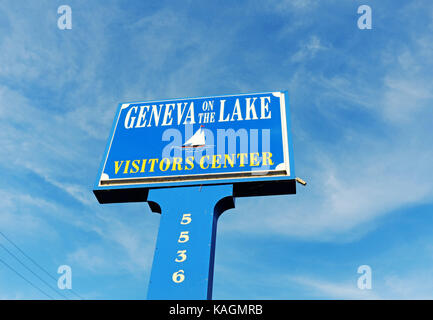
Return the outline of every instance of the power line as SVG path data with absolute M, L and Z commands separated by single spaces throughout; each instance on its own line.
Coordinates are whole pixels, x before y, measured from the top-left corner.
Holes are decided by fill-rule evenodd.
M 69 300 L 66 296 L 59 292 L 42 278 L 37 274 L 34 272 L 10 251 L 2 244 L 0 242 L 0 246 L 13 257 L 24 267 L 41 281 L 55 292 L 60 295 L 64 298 L 68 300 Z
M 50 274 L 47 270 L 40 265 L 33 259 L 29 256 L 22 250 L 10 239 L 1 231 L 0 230 L 0 235 L 1 235 L 10 243 L 28 259 L 46 274 L 52 279 L 57 282 L 57 279 Z M 73 290 L 71 289 L 69 289 L 70 291 L 78 297 L 83 300 L 85 300 L 84 298 Z
M 50 277 L 55 281 L 57 281 L 51 274 L 42 267 L 35 261 L 30 257 L 23 251 L 11 240 L 7 237 L 6 236 L 3 232 L 0 231 L 0 234 L 8 241 L 18 250 L 28 259 L 31 261 L 43 271 Z
M 12 267 L 4 261 L 1 258 L 0 261 L 1 262 L 7 267 L 20 277 L 23 279 L 33 287 L 35 288 L 42 293 L 48 297 L 52 300 L 56 300 L 55 299 L 44 291 L 34 284 L 29 280 L 26 278 Z

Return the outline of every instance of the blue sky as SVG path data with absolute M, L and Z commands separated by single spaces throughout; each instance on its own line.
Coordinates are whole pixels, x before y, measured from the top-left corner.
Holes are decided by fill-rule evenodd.
M 237 199 L 236 208 L 222 214 L 218 227 L 214 289 L 214 299 L 433 299 L 433 293 L 433 175 L 432 170 L 433 120 L 433 4 L 429 1 L 285 0 L 221 2 L 199 1 L 5 1 L 0 6 L 0 230 L 57 279 L 56 269 L 63 264 L 71 265 L 73 290 L 88 299 L 145 299 L 159 219 L 144 203 L 99 205 L 91 192 L 118 102 L 282 90 L 289 90 L 296 174 L 308 182 L 307 187 L 298 186 L 298 195 Z M 46 297 L 4 266 L 0 264 L 0 299 L 37 299 Z M 56 298 L 61 297 L 48 288 L 0 248 L 0 258 Z M 357 29 L 357 8 L 363 4 L 371 5 L 374 25 L 370 31 Z M 58 30 L 57 7 L 67 3 L 72 9 L 72 30 Z M 373 276 L 371 291 L 357 288 L 359 265 L 370 265 Z M 20 253 L 1 237 L 0 243 L 20 257 Z M 73 299 L 71 292 L 62 293 Z

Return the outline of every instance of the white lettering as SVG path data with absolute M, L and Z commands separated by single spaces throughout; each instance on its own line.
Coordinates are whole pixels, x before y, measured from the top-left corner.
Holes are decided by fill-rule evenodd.
M 270 100 L 271 100 L 269 96 L 265 97 L 260 97 L 261 103 L 261 115 L 260 119 L 270 119 L 271 117 L 271 111 L 269 111 L 269 105 Z M 268 111 L 270 112 L 266 115 L 266 112 Z M 268 101 L 266 104 L 265 100 L 269 100 Z
M 135 106 L 130 108 L 125 118 L 125 120 L 124 125 L 126 129 L 131 129 L 134 125 L 136 117 L 131 117 L 131 114 L 133 110 L 135 114 L 136 113 L 138 108 L 139 107 Z
M 145 119 L 147 112 L 148 110 L 149 112 L 149 105 L 143 105 L 145 106 L 140 106 L 140 110 L 137 121 L 135 128 L 142 128 L 146 126 L 146 124 L 147 120 Z M 144 109 L 147 109 L 145 112 Z

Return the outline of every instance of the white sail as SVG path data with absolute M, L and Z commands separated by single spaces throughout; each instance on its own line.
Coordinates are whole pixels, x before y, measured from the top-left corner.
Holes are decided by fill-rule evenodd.
M 201 127 L 190 139 L 188 139 L 184 145 L 185 146 L 200 146 L 205 145 L 205 136 L 204 131 Z

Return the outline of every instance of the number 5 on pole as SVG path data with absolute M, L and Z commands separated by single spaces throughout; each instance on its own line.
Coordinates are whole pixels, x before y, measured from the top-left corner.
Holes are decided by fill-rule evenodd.
M 189 231 L 182 231 L 180 234 L 178 241 L 180 243 L 184 243 L 189 241 Z
M 181 222 L 182 225 L 186 225 L 188 224 L 192 221 L 191 216 L 191 214 L 189 213 L 185 214 L 183 214 Z

